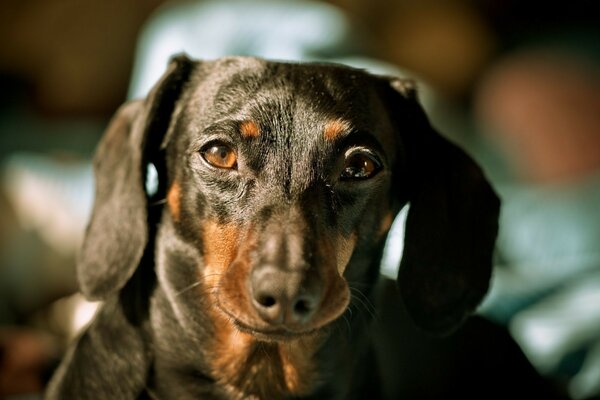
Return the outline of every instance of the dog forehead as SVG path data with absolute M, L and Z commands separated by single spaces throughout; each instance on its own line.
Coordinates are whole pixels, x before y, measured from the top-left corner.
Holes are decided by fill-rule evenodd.
M 186 119 L 200 133 L 209 126 L 217 124 L 221 121 L 251 121 L 262 128 L 271 132 L 284 131 L 289 140 L 307 140 L 312 135 L 316 139 L 325 132 L 330 138 L 348 128 L 375 133 L 381 124 L 382 108 L 374 87 L 382 80 L 363 71 L 335 64 L 297 63 L 282 63 L 247 57 L 233 57 L 200 64 L 189 87 L 186 101 L 183 106 Z M 243 125 L 251 131 L 257 131 L 252 124 Z

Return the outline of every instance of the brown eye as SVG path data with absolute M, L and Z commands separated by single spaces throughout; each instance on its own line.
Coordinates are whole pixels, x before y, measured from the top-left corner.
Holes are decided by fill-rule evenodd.
M 354 152 L 347 156 L 345 160 L 342 172 L 340 176 L 340 180 L 362 180 L 370 178 L 378 173 L 381 168 L 381 163 L 371 154 L 364 152 Z
M 217 168 L 226 169 L 232 169 L 236 168 L 237 164 L 237 157 L 234 151 L 228 146 L 224 144 L 218 143 L 209 145 L 200 152 L 205 161 L 210 165 Z

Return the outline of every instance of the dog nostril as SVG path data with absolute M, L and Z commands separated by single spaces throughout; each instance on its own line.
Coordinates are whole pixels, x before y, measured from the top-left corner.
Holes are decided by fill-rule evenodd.
M 260 317 L 266 322 L 277 325 L 283 322 L 285 311 L 283 307 L 284 299 L 279 298 L 269 291 L 261 293 L 255 293 L 253 301 L 255 309 Z
M 275 305 L 276 305 L 277 302 L 275 298 L 271 296 L 267 295 L 263 295 L 258 297 L 257 301 L 261 306 L 266 307 L 271 307 Z
M 293 308 L 295 313 L 300 316 L 304 316 L 308 314 L 312 311 L 312 307 L 311 303 L 307 300 L 303 299 L 300 299 L 295 303 Z

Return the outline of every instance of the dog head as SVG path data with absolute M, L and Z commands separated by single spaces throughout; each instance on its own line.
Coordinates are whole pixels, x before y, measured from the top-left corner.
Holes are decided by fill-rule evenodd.
M 398 280 L 407 309 L 418 325 L 432 331 L 445 332 L 453 329 L 472 312 L 487 290 L 491 269 L 491 256 L 497 228 L 498 200 L 479 169 L 469 157 L 434 131 L 417 101 L 413 85 L 405 80 L 374 76 L 362 71 L 334 65 L 277 63 L 251 58 L 231 58 L 199 63 L 178 56 L 146 99 L 127 104 L 113 118 L 95 157 L 96 200 L 78 264 L 78 274 L 82 291 L 90 298 L 103 299 L 122 289 L 135 271 L 153 235 L 148 210 L 152 201 L 144 188 L 147 165 L 152 162 L 159 171 L 159 195 L 167 200 L 160 224 L 171 226 L 178 242 L 184 243 L 196 261 L 191 272 L 160 271 L 173 292 L 198 283 L 217 311 L 239 329 L 266 339 L 291 337 L 318 330 L 343 314 L 351 298 L 348 282 L 372 282 L 377 274 L 378 260 L 388 230 L 397 212 L 410 201 L 404 249 Z

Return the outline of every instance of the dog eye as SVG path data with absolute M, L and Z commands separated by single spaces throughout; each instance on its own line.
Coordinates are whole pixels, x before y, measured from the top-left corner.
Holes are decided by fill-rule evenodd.
M 370 178 L 377 174 L 381 168 L 381 163 L 375 156 L 363 151 L 359 152 L 355 152 L 348 155 L 345 160 L 342 172 L 340 176 L 340 180 L 362 180 Z
M 232 169 L 236 168 L 237 164 L 237 157 L 235 152 L 228 145 L 220 143 L 214 143 L 203 148 L 200 152 L 204 160 L 210 165 L 217 168 L 226 169 Z

